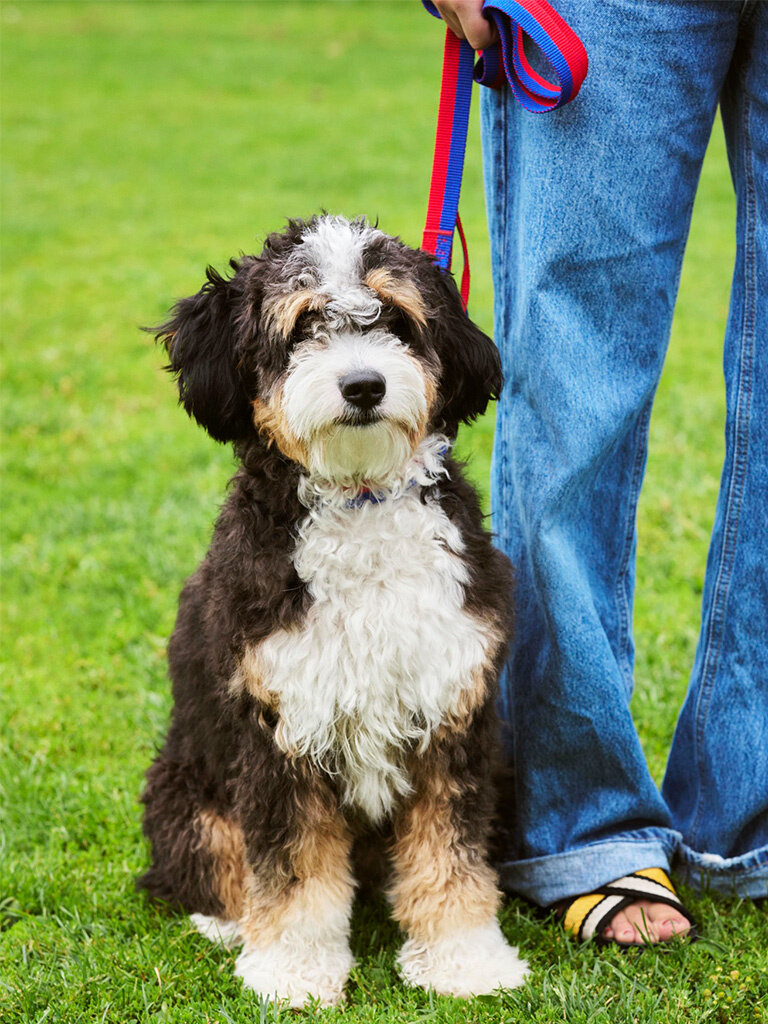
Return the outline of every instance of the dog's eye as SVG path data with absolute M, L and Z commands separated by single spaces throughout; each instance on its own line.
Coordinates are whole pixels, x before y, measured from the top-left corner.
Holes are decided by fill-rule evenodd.
M 413 324 L 411 320 L 403 310 L 396 306 L 391 306 L 387 308 L 386 323 L 388 329 L 404 342 L 410 346 L 414 345 L 415 337 L 415 333 Z
M 289 349 L 310 336 L 312 327 L 312 323 L 316 320 L 317 316 L 308 311 L 300 313 L 292 330 L 288 342 Z

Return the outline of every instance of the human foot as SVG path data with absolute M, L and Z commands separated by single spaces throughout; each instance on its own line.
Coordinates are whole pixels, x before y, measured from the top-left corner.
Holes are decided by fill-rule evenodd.
M 665 942 L 675 937 L 683 937 L 690 932 L 692 925 L 690 919 L 670 905 L 646 900 L 638 900 L 616 913 L 609 923 L 600 934 L 606 940 L 612 940 L 622 945 L 644 945 Z
M 676 936 L 694 935 L 694 921 L 680 902 L 665 870 L 659 868 L 643 869 L 600 887 L 590 893 L 574 897 L 559 904 L 557 910 L 566 932 L 583 941 L 595 937 L 604 942 L 613 942 L 623 946 L 656 944 L 667 941 Z

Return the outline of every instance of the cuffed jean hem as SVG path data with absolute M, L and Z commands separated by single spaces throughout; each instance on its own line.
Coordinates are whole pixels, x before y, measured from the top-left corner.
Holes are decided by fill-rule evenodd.
M 739 857 L 725 858 L 712 854 L 700 853 L 681 843 L 676 852 L 673 860 L 674 870 L 682 881 L 699 891 L 716 892 L 723 895 L 754 899 L 768 898 L 768 846 Z
M 520 895 L 541 906 L 547 906 L 566 898 L 590 892 L 597 887 L 637 870 L 654 867 L 669 869 L 671 860 L 682 838 L 678 832 L 661 828 L 649 828 L 613 837 L 562 853 L 518 861 L 501 862 L 496 865 L 499 871 L 501 888 L 508 893 Z

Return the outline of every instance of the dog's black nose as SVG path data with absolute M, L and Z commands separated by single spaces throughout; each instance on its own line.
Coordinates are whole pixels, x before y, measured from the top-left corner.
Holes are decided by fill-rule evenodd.
M 384 377 L 378 372 L 371 370 L 359 370 L 350 373 L 341 378 L 339 385 L 342 395 L 347 402 L 359 409 L 364 410 L 372 409 L 382 401 L 386 391 L 386 382 Z

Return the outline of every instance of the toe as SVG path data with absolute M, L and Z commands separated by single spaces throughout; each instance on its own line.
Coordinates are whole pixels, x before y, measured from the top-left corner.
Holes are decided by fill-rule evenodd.
M 610 924 L 602 933 L 604 938 L 613 940 L 623 945 L 652 944 L 668 941 L 676 936 L 684 936 L 690 929 L 690 924 L 686 918 L 676 910 L 666 904 L 640 900 L 632 904 L 616 914 Z

